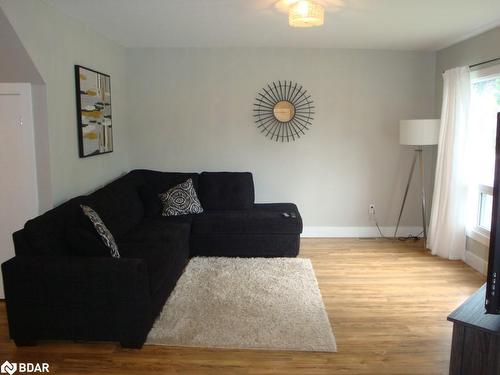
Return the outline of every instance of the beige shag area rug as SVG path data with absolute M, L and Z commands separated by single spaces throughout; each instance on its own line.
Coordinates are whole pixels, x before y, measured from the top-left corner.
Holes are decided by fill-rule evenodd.
M 147 344 L 178 346 L 226 348 L 245 348 L 279 350 L 336 352 L 336 344 L 310 260 L 302 258 L 242 258 L 198 257 L 192 259 L 181 277 L 149 334 Z

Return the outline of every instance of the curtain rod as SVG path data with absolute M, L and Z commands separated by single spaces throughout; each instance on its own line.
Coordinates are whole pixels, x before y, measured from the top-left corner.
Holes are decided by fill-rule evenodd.
M 500 58 L 496 58 L 492 59 L 478 63 L 476 63 L 468 66 L 470 67 L 468 68 L 472 68 L 486 64 L 497 61 L 500 61 Z
M 494 58 L 489 60 L 477 63 L 470 65 L 469 64 L 469 68 L 472 68 L 483 65 L 497 61 L 500 61 L 500 58 Z M 443 73 L 447 70 L 443 70 L 442 73 Z

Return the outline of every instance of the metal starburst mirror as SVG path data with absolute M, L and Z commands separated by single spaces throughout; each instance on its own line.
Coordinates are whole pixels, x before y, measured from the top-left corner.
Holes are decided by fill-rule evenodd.
M 266 136 L 276 141 L 287 142 L 294 141 L 304 135 L 306 130 L 312 125 L 314 110 L 313 101 L 307 91 L 300 85 L 291 81 L 274 81 L 261 90 L 256 97 L 254 105 L 254 115 L 257 128 Z

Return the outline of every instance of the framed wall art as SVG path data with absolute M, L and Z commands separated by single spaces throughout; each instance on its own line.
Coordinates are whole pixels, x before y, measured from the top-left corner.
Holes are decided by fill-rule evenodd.
M 77 111 L 77 120 L 79 148 L 79 155 L 81 158 L 113 152 L 113 136 L 110 76 L 75 64 L 76 99 Z

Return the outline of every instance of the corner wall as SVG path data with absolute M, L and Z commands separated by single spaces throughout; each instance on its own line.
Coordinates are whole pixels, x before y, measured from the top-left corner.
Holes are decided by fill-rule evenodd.
M 38 71 L 46 86 L 47 115 L 50 170 L 50 180 L 52 187 L 52 204 L 57 204 L 76 195 L 88 192 L 104 184 L 128 170 L 128 123 L 126 99 L 126 55 L 123 47 L 96 33 L 78 21 L 64 15 L 51 6 L 40 0 L 0 0 L 0 6 L 12 25 Z M 83 159 L 78 158 L 74 70 L 74 64 L 80 64 L 111 75 L 114 136 L 114 153 Z

